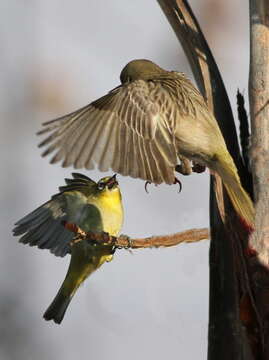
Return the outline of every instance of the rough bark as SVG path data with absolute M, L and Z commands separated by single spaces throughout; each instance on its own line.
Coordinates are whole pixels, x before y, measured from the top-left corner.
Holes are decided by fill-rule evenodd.
M 251 159 L 251 167 L 252 169 L 256 212 L 255 231 L 251 237 L 250 242 L 252 247 L 257 251 L 257 255 L 250 264 L 250 268 L 253 291 L 262 325 L 262 334 L 263 340 L 262 359 L 269 360 L 269 0 L 250 0 L 250 64 L 249 87 L 249 95 L 252 133 Z
M 65 228 L 72 232 L 77 236 L 73 239 L 70 244 L 71 246 L 78 242 L 82 241 L 86 241 L 90 244 L 94 243 L 93 242 L 101 244 L 110 244 L 118 248 L 133 249 L 150 248 L 169 247 L 177 245 L 184 243 L 192 243 L 211 238 L 210 237 L 209 230 L 205 228 L 199 229 L 192 229 L 172 234 L 166 235 L 153 236 L 145 238 L 131 238 L 126 235 L 121 235 L 117 237 L 111 235 L 105 232 L 86 232 L 73 223 L 64 223 Z

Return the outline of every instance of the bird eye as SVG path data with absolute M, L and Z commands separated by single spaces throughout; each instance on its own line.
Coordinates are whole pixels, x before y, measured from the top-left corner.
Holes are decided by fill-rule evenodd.
M 99 190 L 103 190 L 105 188 L 105 184 L 103 182 L 99 182 L 98 184 L 98 188 Z

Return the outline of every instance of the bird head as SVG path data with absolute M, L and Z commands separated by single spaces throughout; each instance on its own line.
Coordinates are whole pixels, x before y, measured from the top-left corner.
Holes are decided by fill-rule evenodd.
M 105 191 L 109 191 L 109 192 L 114 190 L 118 190 L 119 188 L 118 182 L 116 178 L 116 174 L 112 175 L 114 176 L 109 177 L 105 177 L 100 179 L 97 183 L 97 189 L 101 192 Z
M 125 66 L 121 72 L 120 77 L 121 82 L 122 84 L 137 80 L 149 80 L 165 72 L 167 72 L 161 68 L 150 60 L 142 59 L 137 59 L 139 60 L 134 60 L 130 62 Z

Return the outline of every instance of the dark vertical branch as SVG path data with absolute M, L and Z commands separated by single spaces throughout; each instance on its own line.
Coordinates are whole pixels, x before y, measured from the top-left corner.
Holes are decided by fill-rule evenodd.
M 240 301 L 246 293 L 248 307 L 245 313 L 249 313 L 248 308 L 253 309 L 253 298 L 248 285 L 248 276 L 243 253 L 243 249 L 248 235 L 242 231 L 229 205 L 226 194 L 222 190 L 221 183 L 218 178 L 211 178 L 210 203 L 211 245 L 210 254 L 210 299 L 208 359 L 215 359 L 224 360 L 254 359 L 250 350 L 251 345 L 247 338 L 248 333 L 242 325 L 240 314 Z M 242 177 L 244 168 L 240 154 L 231 107 L 228 98 L 222 79 L 213 56 L 187 1 L 183 0 L 157 0 L 168 19 L 183 47 L 191 66 L 198 86 L 207 101 L 209 107 L 213 110 L 222 132 L 229 150 L 238 168 L 240 176 Z M 230 221 L 229 230 L 223 226 L 218 208 L 223 208 L 229 215 Z M 253 312 L 254 318 L 257 313 Z
M 243 94 L 238 89 L 237 92 L 237 105 L 238 117 L 240 125 L 240 138 L 242 154 L 243 159 L 245 167 L 248 167 L 249 163 L 249 159 L 248 155 L 250 143 L 250 135 L 248 119 L 247 112 L 245 106 L 245 102 Z
M 244 165 L 244 174 L 243 183 L 245 187 L 253 199 L 253 186 L 252 175 L 250 171 L 249 151 L 250 147 L 250 133 L 248 117 L 247 112 L 245 106 L 245 102 L 244 97 L 238 89 L 237 94 L 237 108 L 238 116 L 240 127 L 240 140 L 242 156 L 243 161 Z

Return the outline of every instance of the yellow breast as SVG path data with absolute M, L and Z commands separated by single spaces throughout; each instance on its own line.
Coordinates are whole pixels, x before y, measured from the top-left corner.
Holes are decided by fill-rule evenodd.
M 91 198 L 91 203 L 95 205 L 99 210 L 101 214 L 103 225 L 103 231 L 107 232 L 113 236 L 117 236 L 121 229 L 123 222 L 123 209 L 121 196 L 120 189 L 116 188 L 112 190 L 107 190 L 103 191 L 100 195 L 93 200 Z

